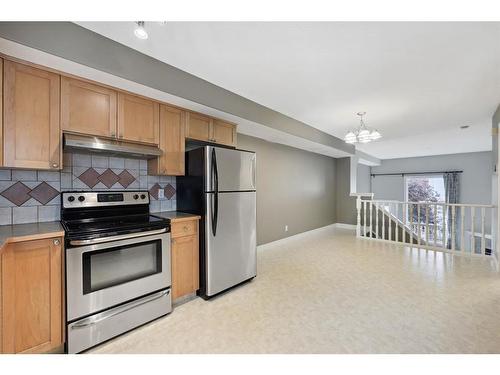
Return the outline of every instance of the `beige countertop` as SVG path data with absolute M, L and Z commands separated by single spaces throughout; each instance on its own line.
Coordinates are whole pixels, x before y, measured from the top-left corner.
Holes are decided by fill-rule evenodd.
M 0 226 L 0 249 L 8 243 L 56 237 L 61 237 L 65 235 L 64 230 L 60 222 L 55 222 L 30 223 L 28 224 L 4 225 Z
M 151 214 L 154 215 L 164 218 L 168 219 L 172 222 L 177 222 L 202 218 L 198 215 L 183 212 L 177 211 L 165 211 L 163 212 L 156 212 Z

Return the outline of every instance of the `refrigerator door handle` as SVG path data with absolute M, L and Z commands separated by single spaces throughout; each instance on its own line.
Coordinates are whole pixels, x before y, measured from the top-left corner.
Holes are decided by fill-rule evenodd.
M 252 182 L 252 186 L 255 190 L 256 186 L 256 156 L 255 154 L 252 158 L 251 166 Z
M 217 227 L 218 211 L 218 173 L 216 155 L 215 148 L 212 148 L 212 171 L 213 185 L 214 193 L 213 198 L 214 206 L 212 212 L 212 230 L 213 236 L 216 236 Z

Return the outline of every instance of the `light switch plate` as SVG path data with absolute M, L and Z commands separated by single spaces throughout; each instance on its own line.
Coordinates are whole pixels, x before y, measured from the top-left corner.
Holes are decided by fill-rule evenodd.
M 164 199 L 165 197 L 164 193 L 164 189 L 159 189 L 158 192 L 158 199 Z

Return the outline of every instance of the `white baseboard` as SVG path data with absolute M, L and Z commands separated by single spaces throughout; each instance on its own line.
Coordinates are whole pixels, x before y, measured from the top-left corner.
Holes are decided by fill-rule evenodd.
M 273 245 L 277 245 L 285 243 L 288 241 L 293 240 L 299 238 L 304 235 L 315 232 L 323 230 L 330 228 L 335 228 L 346 229 L 355 231 L 356 229 L 356 225 L 341 223 L 334 223 L 323 227 L 317 228 L 304 232 L 287 237 L 267 243 L 258 246 L 258 248 L 263 249 L 269 246 Z
M 304 232 L 293 235 L 277 240 L 263 244 L 259 245 L 258 247 L 259 249 L 263 249 L 269 246 L 272 246 L 288 242 L 288 241 L 296 239 L 307 234 L 323 230 L 330 228 L 333 228 L 338 224 L 334 223 L 323 227 L 317 228 Z
M 333 225 L 337 228 L 345 229 L 356 230 L 357 225 L 342 223 L 336 223 Z

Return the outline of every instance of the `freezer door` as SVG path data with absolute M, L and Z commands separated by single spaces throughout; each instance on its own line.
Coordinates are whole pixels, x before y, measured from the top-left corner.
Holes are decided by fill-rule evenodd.
M 206 280 L 206 295 L 211 296 L 248 279 L 256 276 L 256 192 L 236 192 L 234 193 L 219 193 L 217 200 L 214 193 L 206 193 L 206 218 L 205 222 Z M 215 219 L 217 225 L 213 225 Z
M 218 192 L 231 191 L 242 191 L 255 190 L 256 166 L 256 154 L 251 152 L 207 146 L 205 150 L 206 170 L 206 174 L 208 178 L 205 179 L 205 191 L 214 191 L 218 188 Z

